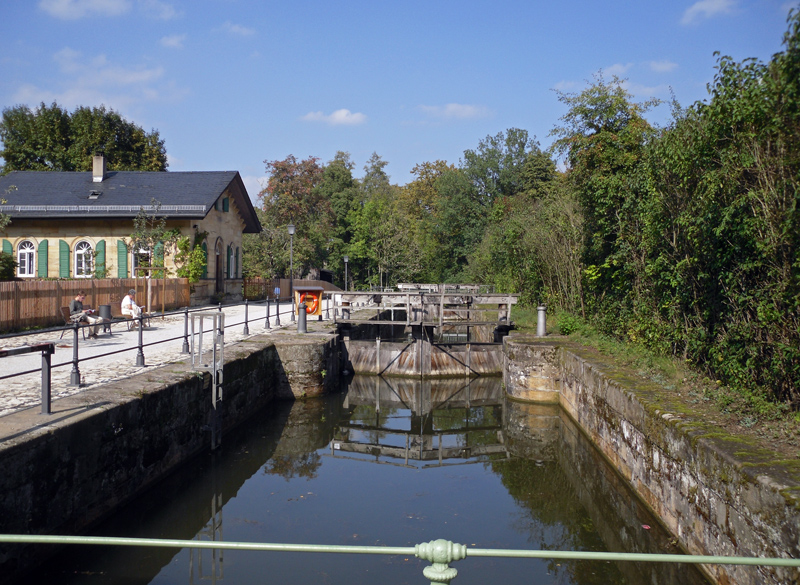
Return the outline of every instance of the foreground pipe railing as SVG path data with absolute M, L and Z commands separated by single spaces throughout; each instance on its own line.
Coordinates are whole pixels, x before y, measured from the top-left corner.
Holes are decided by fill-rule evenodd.
M 423 569 L 423 575 L 435 585 L 440 584 L 446 585 L 457 576 L 457 570 L 449 567 L 449 563 L 469 557 L 489 557 L 607 561 L 763 566 L 800 568 L 800 559 L 752 557 L 606 552 L 468 548 L 464 545 L 441 539 L 406 547 L 298 544 L 263 543 L 110 537 L 40 535 L 9 535 L 0 535 L 0 543 L 57 544 L 182 548 L 197 549 L 240 550 L 280 552 L 303 552 L 353 554 L 413 555 L 434 564 Z

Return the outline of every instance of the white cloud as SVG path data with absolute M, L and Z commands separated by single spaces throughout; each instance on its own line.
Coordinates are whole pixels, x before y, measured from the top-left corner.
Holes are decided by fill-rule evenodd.
M 443 106 L 434 106 L 420 105 L 418 109 L 433 117 L 447 119 L 474 119 L 487 117 L 491 115 L 491 111 L 484 106 L 471 105 L 467 104 L 450 103 Z
M 39 8 L 51 16 L 64 20 L 76 20 L 87 17 L 98 16 L 105 16 L 112 17 L 127 14 L 133 6 L 133 0 L 39 0 Z M 169 20 L 182 15 L 170 4 L 162 0 L 137 0 L 138 7 L 146 16 L 163 20 Z
M 713 17 L 722 14 L 728 14 L 732 13 L 736 5 L 736 0 L 700 0 L 686 10 L 681 20 L 681 24 L 686 25 L 695 24 L 701 20 Z
M 631 68 L 633 64 L 631 63 L 623 64 L 617 63 L 615 64 L 603 69 L 603 73 L 611 76 L 615 76 L 619 77 L 623 75 Z
M 174 35 L 166 36 L 160 40 L 160 44 L 165 47 L 169 48 L 173 48 L 182 49 L 187 38 L 187 34 L 178 34 Z
M 226 21 L 222 26 L 222 30 L 231 34 L 238 36 L 250 36 L 254 35 L 256 31 L 254 29 L 231 23 L 230 21 Z
M 40 0 L 39 7 L 53 17 L 65 20 L 76 20 L 84 17 L 97 15 L 106 16 L 118 16 L 126 13 L 131 9 L 131 4 L 130 0 Z
M 641 100 L 646 100 L 653 97 L 662 98 L 667 96 L 669 92 L 669 86 L 662 84 L 655 86 L 648 86 L 626 80 L 622 82 L 622 86 L 632 95 Z
M 332 125 L 359 125 L 365 123 L 367 119 L 366 115 L 359 113 L 354 113 L 347 109 L 339 109 L 326 116 L 322 111 L 311 112 L 301 117 L 301 120 L 313 122 L 323 122 Z
M 181 13 L 170 4 L 159 0 L 139 0 L 139 3 L 145 13 L 151 17 L 163 20 L 169 20 L 181 16 Z
M 660 61 L 651 61 L 649 64 L 650 69 L 655 72 L 661 73 L 670 72 L 674 70 L 678 67 L 678 64 L 667 60 L 662 60 Z
M 61 75 L 53 84 L 61 81 L 63 86 L 60 90 L 45 89 L 29 84 L 20 86 L 14 96 L 14 102 L 19 103 L 35 104 L 41 102 L 49 103 L 55 101 L 67 108 L 104 105 L 119 110 L 144 102 L 172 102 L 181 100 L 189 91 L 178 87 L 171 81 L 164 79 L 164 71 L 163 67 L 127 66 L 112 62 L 103 54 L 92 57 L 88 57 L 66 46 L 52 57 L 58 63 Z

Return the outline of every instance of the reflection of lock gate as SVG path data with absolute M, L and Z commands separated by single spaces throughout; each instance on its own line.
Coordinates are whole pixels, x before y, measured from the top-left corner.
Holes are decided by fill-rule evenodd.
M 307 304 L 306 308 L 306 312 L 313 315 L 318 314 L 319 304 L 319 296 L 312 292 L 305 292 L 300 295 L 299 301 L 301 305 L 305 302 L 307 298 L 311 299 L 311 305 Z

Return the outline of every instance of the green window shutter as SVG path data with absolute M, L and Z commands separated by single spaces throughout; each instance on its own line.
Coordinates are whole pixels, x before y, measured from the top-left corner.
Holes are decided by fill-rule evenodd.
M 2 251 L 13 256 L 13 248 L 11 244 L 8 240 L 3 240 L 2 245 Z
M 229 212 L 229 198 L 225 197 L 222 201 L 223 212 Z
M 48 240 L 43 240 L 39 242 L 38 251 L 38 277 L 45 278 L 48 276 Z
M 201 246 L 203 251 L 204 257 L 204 264 L 203 268 L 202 277 L 203 279 L 207 278 L 208 258 L 208 250 L 207 245 L 204 241 Z
M 156 244 L 154 251 L 155 256 L 155 260 L 154 265 L 159 266 L 164 266 L 164 244 L 160 242 Z
M 117 245 L 118 278 L 128 278 L 128 251 L 126 243 L 122 240 L 118 240 Z
M 106 245 L 105 240 L 100 240 L 96 245 L 95 249 L 96 255 L 95 270 L 96 274 L 98 274 L 102 277 L 106 277 Z
M 227 255 L 226 274 L 229 279 L 230 277 L 230 273 L 231 273 L 230 269 L 232 265 L 232 248 L 228 244 L 227 249 Z
M 70 274 L 70 248 L 67 242 L 63 240 L 59 240 L 59 278 L 69 278 Z
M 240 254 L 240 250 L 237 246 L 235 254 L 235 278 L 239 278 L 239 270 Z

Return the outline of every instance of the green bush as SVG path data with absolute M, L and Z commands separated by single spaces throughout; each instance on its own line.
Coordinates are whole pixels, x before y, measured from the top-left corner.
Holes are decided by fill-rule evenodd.
M 0 252 L 0 280 L 4 281 L 11 280 L 15 277 L 16 267 L 17 269 L 17 263 L 12 254 L 4 253 L 6 252 Z
M 557 319 L 557 329 L 561 335 L 570 335 L 579 330 L 581 323 L 580 319 L 570 313 L 562 312 Z

